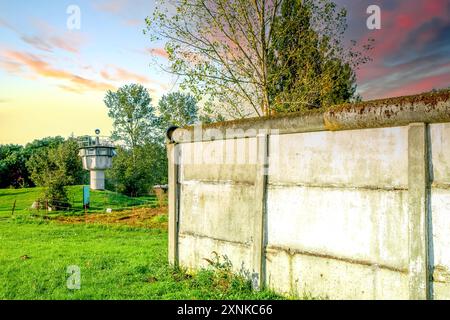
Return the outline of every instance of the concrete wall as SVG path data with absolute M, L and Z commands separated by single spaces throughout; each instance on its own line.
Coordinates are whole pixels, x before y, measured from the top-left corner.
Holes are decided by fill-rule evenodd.
M 430 262 L 433 267 L 433 285 L 434 297 L 438 299 L 450 299 L 450 123 L 442 124 L 431 124 L 429 128 L 431 161 L 430 166 L 431 175 L 430 202 L 429 206 L 430 216 L 429 220 L 430 238 L 429 244 L 430 250 Z
M 408 298 L 408 199 L 407 195 L 408 175 L 408 127 L 395 127 L 391 128 L 332 132 L 321 132 L 290 134 L 280 137 L 280 163 L 275 168 L 269 164 L 267 212 L 268 235 L 267 240 L 267 271 L 268 285 L 282 292 L 300 295 L 304 293 L 331 298 Z
M 383 101 L 382 107 L 391 112 L 387 119 L 374 116 L 382 108 L 375 104 L 336 108 L 323 115 L 291 117 L 225 124 L 200 129 L 201 135 L 189 135 L 189 131 L 178 129 L 170 145 L 169 194 L 169 254 L 171 262 L 195 269 L 207 265 L 205 258 L 210 258 L 213 251 L 229 257 L 236 271 L 244 271 L 251 276 L 255 287 L 267 286 L 281 293 L 297 295 L 309 294 L 330 299 L 450 299 L 450 105 L 448 96 L 437 97 L 432 94 L 419 98 L 415 97 L 405 102 Z M 231 128 L 236 129 L 241 125 L 248 132 L 232 138 L 222 133 Z M 370 120 L 370 126 L 360 119 L 365 113 Z M 418 111 L 424 111 L 422 123 Z
M 203 258 L 210 258 L 212 251 L 222 254 L 227 254 L 233 261 L 233 265 L 238 268 L 250 269 L 252 265 L 251 260 L 251 252 L 252 234 L 248 232 L 250 226 L 254 225 L 254 188 L 256 177 L 256 165 L 246 161 L 241 164 L 227 164 L 223 158 L 216 155 L 220 152 L 224 156 L 227 140 L 189 143 L 179 145 L 181 160 L 180 158 L 179 179 L 180 188 L 179 209 L 179 248 L 181 264 L 190 267 L 206 266 L 207 262 Z M 246 153 L 255 148 L 256 138 L 246 139 L 243 144 L 237 141 L 233 141 L 239 148 L 239 152 Z M 205 156 L 201 159 L 201 163 L 194 164 L 193 154 Z

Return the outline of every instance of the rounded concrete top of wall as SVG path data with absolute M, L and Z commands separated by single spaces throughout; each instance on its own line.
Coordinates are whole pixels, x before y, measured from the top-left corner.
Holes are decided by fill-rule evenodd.
M 433 123 L 450 122 L 450 90 L 446 89 L 422 94 L 339 105 L 331 107 L 326 110 L 314 110 L 307 112 L 300 112 L 261 117 L 220 122 L 198 126 L 191 126 L 172 130 L 169 143 L 179 143 L 249 137 L 255 136 L 264 132 L 275 134 L 302 132 L 344 130 L 400 126 L 415 122 Z M 236 136 L 227 136 L 226 132 L 235 130 Z

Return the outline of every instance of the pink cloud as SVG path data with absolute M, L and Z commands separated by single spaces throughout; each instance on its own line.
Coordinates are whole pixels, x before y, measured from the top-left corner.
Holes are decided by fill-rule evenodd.
M 45 21 L 37 19 L 34 19 L 33 23 L 37 30 L 37 34 L 30 35 L 20 31 L 5 20 L 0 20 L 0 25 L 12 31 L 24 42 L 41 51 L 52 52 L 56 49 L 58 49 L 72 53 L 79 53 L 80 48 L 86 41 L 86 40 L 83 34 L 69 31 L 60 32 Z
M 422 1 L 404 1 L 392 0 L 391 5 L 385 7 L 381 5 L 382 30 L 368 30 L 359 38 L 358 42 L 363 42 L 368 38 L 375 38 L 375 48 L 369 53 L 373 61 L 361 67 L 357 72 L 358 84 L 366 90 L 362 92 L 363 97 L 374 98 L 418 93 L 435 88 L 445 87 L 450 84 L 448 79 L 445 75 L 431 76 L 426 75 L 435 72 L 437 74 L 445 54 L 441 53 L 439 57 L 441 61 L 436 61 L 437 55 L 432 44 L 439 34 L 436 26 L 450 24 L 450 18 L 448 12 L 449 4 L 448 0 Z M 396 81 L 382 82 L 391 75 L 399 76 L 403 75 L 408 78 L 400 78 Z M 361 20 L 365 21 L 366 17 L 365 12 L 360 11 Z M 416 74 L 409 72 L 411 70 L 419 70 Z M 375 91 L 370 87 L 376 86 Z M 450 57 L 446 61 L 450 61 Z
M 58 48 L 66 51 L 74 53 L 78 53 L 80 49 L 81 45 L 83 41 L 82 39 L 72 34 L 66 34 L 66 36 L 65 37 L 61 37 L 55 36 L 48 39 L 49 43 Z
M 75 85 L 74 90 L 84 91 L 91 90 L 95 90 L 104 91 L 114 89 L 114 87 L 108 83 L 85 78 L 62 69 L 57 68 L 35 55 L 23 52 L 11 50 L 5 50 L 0 53 L 6 61 L 6 67 L 4 70 L 14 73 L 21 72 L 25 68 L 30 73 L 35 76 L 58 79 L 60 80 L 69 81 L 69 84 L 58 85 L 59 87 L 66 88 Z M 22 66 L 19 68 L 16 66 L 18 65 Z M 15 66 L 17 67 L 10 67 Z
M 450 83 L 450 72 L 445 74 L 428 77 L 409 83 L 398 88 L 393 89 L 388 91 L 384 94 L 388 97 L 392 97 L 410 95 L 430 91 L 434 89 L 438 89 L 447 87 Z
M 100 73 L 103 78 L 112 81 L 121 81 L 119 82 L 128 81 L 135 81 L 142 84 L 153 82 L 150 79 L 144 76 L 124 69 L 120 67 L 114 66 L 109 68 L 107 69 L 109 70 L 101 70 Z
M 148 53 L 149 53 L 154 56 L 160 57 L 166 59 L 168 58 L 168 54 L 166 50 L 163 48 L 151 48 L 144 50 Z

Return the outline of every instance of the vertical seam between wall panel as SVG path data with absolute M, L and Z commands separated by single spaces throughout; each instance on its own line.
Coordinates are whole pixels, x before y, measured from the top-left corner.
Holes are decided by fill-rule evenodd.
M 409 298 L 414 300 L 419 299 L 426 299 L 430 298 L 430 289 L 428 249 L 429 244 L 428 225 L 429 210 L 428 205 L 428 192 L 427 188 L 429 184 L 428 152 L 427 125 L 424 123 L 410 123 L 408 130 L 408 210 L 409 268 Z

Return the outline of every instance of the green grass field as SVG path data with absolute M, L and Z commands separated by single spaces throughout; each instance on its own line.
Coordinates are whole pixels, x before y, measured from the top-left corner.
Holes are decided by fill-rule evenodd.
M 44 188 L 37 187 L 35 188 L 11 189 L 0 189 L 0 217 L 6 215 L 11 215 L 14 203 L 16 200 L 15 210 L 15 214 L 28 214 L 33 211 L 31 206 L 35 200 L 44 198 Z M 133 198 L 117 193 L 109 191 L 94 191 L 90 190 L 90 196 L 91 206 L 88 212 L 104 212 L 106 208 L 119 209 L 123 209 L 128 207 L 145 206 L 149 206 L 156 205 L 157 201 L 155 196 L 149 196 Z M 71 211 L 75 213 L 78 212 L 83 212 L 82 196 L 82 186 L 68 186 L 67 190 L 69 201 L 72 205 Z
M 214 266 L 191 275 L 182 270 L 175 269 L 167 263 L 167 230 L 121 226 L 110 226 L 98 224 L 70 224 L 47 220 L 31 215 L 27 209 L 41 190 L 37 189 L 2 189 L 0 193 L 0 211 L 3 217 L 0 221 L 0 299 L 275 299 L 281 297 L 269 291 L 253 292 L 249 282 L 225 269 Z M 67 282 L 70 275 L 67 271 L 68 266 L 77 266 L 80 270 L 80 289 L 67 289 Z M 21 214 L 11 217 L 9 209 L 14 198 Z M 101 191 L 91 196 L 92 202 L 105 196 Z M 122 196 L 125 204 L 131 203 L 132 199 Z

